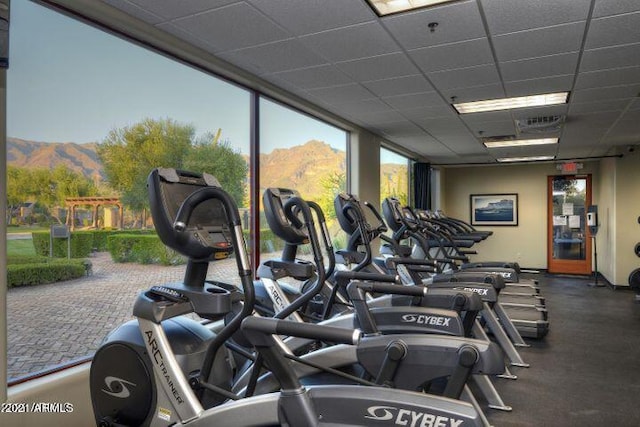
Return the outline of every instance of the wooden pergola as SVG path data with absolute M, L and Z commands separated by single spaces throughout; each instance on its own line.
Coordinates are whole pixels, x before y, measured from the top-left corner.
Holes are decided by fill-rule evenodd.
M 124 211 L 123 206 L 119 198 L 115 197 L 78 197 L 74 198 L 68 198 L 64 200 L 69 211 L 66 222 L 70 229 L 74 230 L 75 226 L 74 222 L 76 206 L 93 206 L 92 227 L 97 228 L 98 226 L 98 209 L 102 206 L 117 206 L 119 211 L 118 218 L 118 224 L 119 228 L 122 228 Z

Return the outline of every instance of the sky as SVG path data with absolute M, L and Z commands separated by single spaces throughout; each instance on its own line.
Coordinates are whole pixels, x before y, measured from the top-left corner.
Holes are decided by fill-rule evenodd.
M 132 125 L 146 118 L 160 119 L 169 118 L 195 127 L 197 136 L 222 129 L 221 137 L 244 154 L 249 154 L 249 92 L 245 90 L 38 5 L 22 0 L 11 3 L 10 52 L 7 97 L 7 136 L 43 142 L 69 142 L 82 143 L 103 141 L 111 130 Z M 346 132 L 265 100 L 262 104 L 261 152 L 269 152 L 273 149 L 300 145 L 312 139 L 323 141 L 344 151 L 346 146 Z

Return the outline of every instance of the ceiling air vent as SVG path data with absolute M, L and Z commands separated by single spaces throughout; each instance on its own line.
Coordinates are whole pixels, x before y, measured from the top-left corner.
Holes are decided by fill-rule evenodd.
M 566 116 L 562 115 L 555 115 L 551 116 L 543 116 L 519 119 L 515 120 L 516 128 L 519 133 L 531 134 L 542 133 L 551 133 L 560 131 L 561 127 L 565 120 Z

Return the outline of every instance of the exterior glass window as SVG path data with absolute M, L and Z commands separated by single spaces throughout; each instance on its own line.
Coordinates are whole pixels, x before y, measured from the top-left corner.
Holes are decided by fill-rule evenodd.
M 244 213 L 245 228 L 249 223 L 248 168 L 250 140 L 250 92 L 28 1 L 15 1 L 11 9 L 11 63 L 8 72 L 7 112 L 8 244 L 8 376 L 11 380 L 93 354 L 109 331 L 131 318 L 131 307 L 137 293 L 153 285 L 182 280 L 185 260 L 165 250 L 155 235 L 148 213 L 145 179 L 153 167 L 172 167 L 212 173 L 234 197 Z M 71 261 L 67 261 L 66 239 L 54 239 L 53 258 L 49 258 L 49 230 L 52 225 L 71 228 Z M 211 264 L 209 275 L 217 278 L 228 267 L 236 271 L 234 259 Z M 135 240 L 140 247 L 136 252 L 123 249 Z M 65 265 L 54 270 L 50 266 L 54 264 Z M 224 275 L 233 282 L 234 274 Z
M 334 244 L 339 246 L 344 239 L 335 218 L 333 203 L 334 197 L 338 192 L 346 190 L 347 162 L 346 150 L 348 136 L 347 132 L 265 98 L 260 98 L 260 197 L 267 187 L 282 187 L 297 190 L 304 199 L 317 202 L 322 208 L 327 220 Z M 265 256 L 278 255 L 282 247 L 279 240 L 270 235 L 266 221 L 261 217 L 261 253 Z
M 409 183 L 410 159 L 387 149 L 380 147 L 380 199 L 381 201 L 388 197 L 393 197 L 398 198 L 404 206 L 409 203 Z

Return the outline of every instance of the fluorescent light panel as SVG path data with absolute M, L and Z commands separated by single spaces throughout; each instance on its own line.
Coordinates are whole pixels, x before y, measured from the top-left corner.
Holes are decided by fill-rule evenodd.
M 569 92 L 561 92 L 557 93 L 553 93 L 525 96 L 520 97 L 506 98 L 478 101 L 463 103 L 453 104 L 454 108 L 461 114 L 475 113 L 480 112 L 497 111 L 510 109 L 534 107 L 562 104 L 567 102 Z
M 497 161 L 501 163 L 520 162 L 529 162 L 538 161 L 553 160 L 555 156 L 530 156 L 528 157 L 518 157 L 502 158 L 498 158 Z
M 403 12 L 414 9 L 432 6 L 443 3 L 455 1 L 457 0 L 367 0 L 377 13 L 380 16 Z
M 511 147 L 520 146 L 541 145 L 554 144 L 558 143 L 558 138 L 540 138 L 536 139 L 509 140 L 490 141 L 486 141 L 482 143 L 488 148 L 494 148 Z

